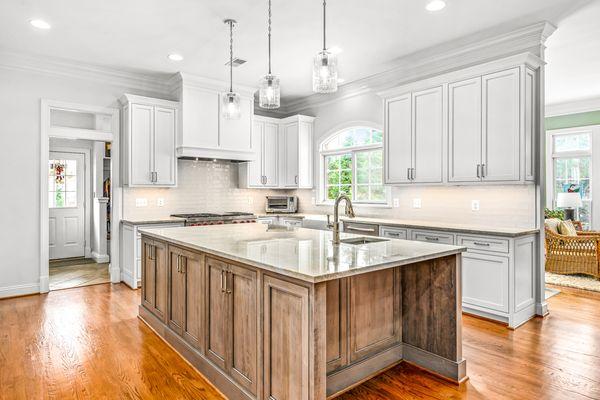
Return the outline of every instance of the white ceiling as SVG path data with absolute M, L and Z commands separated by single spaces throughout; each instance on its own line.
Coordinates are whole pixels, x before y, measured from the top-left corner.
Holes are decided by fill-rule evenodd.
M 266 70 L 267 43 L 266 38 L 266 0 L 2 0 L 0 4 L 0 48 L 11 51 L 44 55 L 131 70 L 167 73 L 182 71 L 227 81 L 228 31 L 222 20 L 227 17 L 235 18 L 240 23 L 235 33 L 235 55 L 249 62 L 234 71 L 234 82 L 254 87 Z M 347 82 L 389 69 L 395 59 L 422 49 L 499 25 L 505 30 L 545 20 L 558 24 L 579 0 L 447 0 L 448 5 L 442 12 L 432 13 L 425 10 L 426 0 L 331 0 L 328 4 L 328 45 L 341 47 L 343 51 L 339 56 L 340 74 Z M 311 94 L 311 59 L 321 46 L 321 0 L 273 0 L 273 72 L 281 78 L 283 99 L 290 100 Z M 33 18 L 45 19 L 53 28 L 47 31 L 34 30 L 27 21 Z M 168 53 L 181 53 L 185 61 L 175 63 L 167 59 Z M 593 26 L 596 35 L 600 28 Z
M 546 69 L 546 104 L 556 104 L 585 99 L 600 97 L 600 1 L 595 1 L 587 6 L 580 9 L 560 22 L 559 28 L 547 41 L 546 59 L 548 63 Z

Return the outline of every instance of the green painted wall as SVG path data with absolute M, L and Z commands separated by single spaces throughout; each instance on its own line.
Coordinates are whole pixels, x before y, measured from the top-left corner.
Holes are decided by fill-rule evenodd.
M 574 114 L 557 116 L 553 117 L 549 117 L 545 119 L 545 129 L 547 130 L 561 129 L 575 127 L 594 125 L 600 125 L 600 111 L 593 111 L 587 112 Z

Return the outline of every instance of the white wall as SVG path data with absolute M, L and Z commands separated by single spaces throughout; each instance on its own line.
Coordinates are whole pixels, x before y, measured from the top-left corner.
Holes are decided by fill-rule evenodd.
M 127 92 L 143 95 L 159 95 L 122 86 L 116 86 L 106 83 L 4 69 L 0 69 L 0 149 L 4 173 L 0 185 L 0 233 L 0 297 L 39 292 L 40 263 L 39 246 L 39 196 L 40 162 L 39 158 L 40 144 L 40 102 L 42 98 L 107 107 L 116 107 L 118 97 Z
M 392 187 L 392 197 L 400 200 L 400 208 L 379 208 L 360 206 L 355 207 L 359 215 L 367 215 L 418 221 L 442 221 L 456 223 L 482 225 L 491 224 L 501 227 L 514 227 L 531 228 L 535 227 L 535 185 L 501 185 L 497 186 L 452 186 L 444 187 L 426 186 Z M 383 100 L 375 94 L 367 93 L 314 108 L 303 110 L 301 114 L 315 116 L 315 158 L 314 162 L 315 178 L 315 190 L 298 190 L 300 213 L 332 213 L 332 207 L 312 204 L 313 198 L 318 200 L 319 170 L 320 166 L 318 150 L 321 141 L 333 131 L 353 121 L 370 122 L 376 127 L 383 128 Z M 475 212 L 471 211 L 471 200 L 480 200 L 480 211 Z M 412 208 L 413 198 L 421 198 L 423 207 L 419 209 Z

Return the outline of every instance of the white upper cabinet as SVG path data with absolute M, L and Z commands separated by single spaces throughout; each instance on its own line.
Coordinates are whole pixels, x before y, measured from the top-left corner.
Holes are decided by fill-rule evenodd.
M 253 128 L 252 142 L 256 143 L 257 153 L 257 159 L 254 161 L 240 164 L 239 171 L 240 187 L 265 188 L 277 188 L 279 184 L 279 170 L 278 166 L 279 152 L 279 126 L 277 122 L 271 118 L 255 117 Z
M 181 102 L 180 129 L 177 136 L 177 157 L 184 157 L 246 161 L 256 160 L 259 149 L 258 143 L 253 143 L 252 134 L 254 110 L 254 89 L 235 86 L 235 90 L 240 94 L 240 118 L 235 120 L 224 119 L 221 115 L 221 103 L 220 98 L 227 87 L 226 83 L 211 80 L 179 72 L 177 76 L 177 85 L 173 93 Z
M 481 77 L 448 84 L 448 90 L 449 124 L 448 128 L 449 142 L 449 152 L 448 178 L 450 182 L 471 182 L 479 179 L 479 166 L 481 162 Z
M 443 92 L 442 86 L 407 94 L 386 101 L 386 124 L 385 147 L 386 151 L 385 174 L 385 183 L 390 184 L 419 183 L 441 183 L 443 179 L 444 154 Z
M 519 67 L 508 70 L 482 76 L 482 107 L 484 111 L 482 115 L 482 153 L 481 178 L 485 181 L 518 181 L 520 177 L 520 120 Z
M 412 111 L 412 98 L 410 93 L 399 97 L 391 99 L 386 102 L 386 114 L 385 119 L 386 123 L 384 141 L 385 139 L 385 153 L 386 157 L 385 168 L 385 183 L 409 183 L 412 164 L 412 123 L 411 119 Z
M 257 160 L 239 165 L 239 186 L 243 188 L 277 188 L 281 189 L 298 188 L 313 188 L 313 126 L 314 118 L 299 115 L 282 119 L 255 116 L 252 139 L 253 143 L 257 143 Z
M 177 124 L 177 116 L 179 103 L 170 101 L 125 94 L 120 100 L 123 108 L 122 151 L 123 166 L 122 171 L 123 184 L 129 186 L 162 186 L 166 187 L 175 186 L 177 177 L 175 147 Z
M 420 81 L 380 93 L 384 97 L 385 145 L 385 184 L 412 184 L 527 183 L 536 181 L 536 137 L 540 136 L 538 116 L 539 83 L 537 76 L 540 60 L 530 55 L 519 55 Z
M 423 91 L 413 93 L 412 105 L 413 111 L 413 162 L 412 181 L 416 183 L 441 183 L 443 179 L 444 153 L 443 148 L 444 135 L 443 112 L 443 91 L 441 86 L 435 88 Z

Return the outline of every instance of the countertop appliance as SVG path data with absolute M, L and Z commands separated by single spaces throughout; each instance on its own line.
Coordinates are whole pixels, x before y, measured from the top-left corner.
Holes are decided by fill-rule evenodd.
M 277 196 L 266 196 L 266 213 L 296 213 L 298 208 L 298 200 L 297 196 L 290 196 L 281 195 Z
M 257 219 L 255 214 L 244 212 L 227 212 L 225 213 L 200 213 L 176 214 L 170 215 L 173 217 L 181 218 L 185 219 L 185 226 L 198 226 L 213 225 L 228 224 L 251 223 L 255 223 Z

